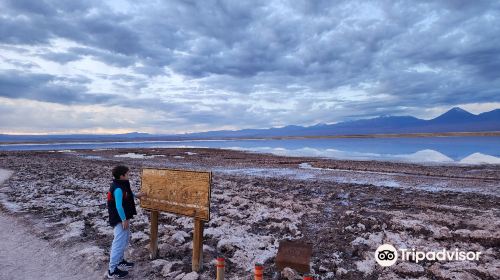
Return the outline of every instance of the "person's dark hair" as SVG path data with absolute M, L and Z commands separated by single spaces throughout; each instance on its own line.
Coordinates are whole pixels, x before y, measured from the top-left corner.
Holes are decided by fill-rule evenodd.
M 126 166 L 120 165 L 116 166 L 112 169 L 112 174 L 115 179 L 120 179 L 121 174 L 122 175 L 125 175 L 129 170 L 130 169 Z

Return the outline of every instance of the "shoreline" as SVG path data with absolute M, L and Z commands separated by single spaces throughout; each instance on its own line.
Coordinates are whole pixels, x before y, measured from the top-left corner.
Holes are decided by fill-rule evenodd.
M 19 145 L 42 144 L 55 144 L 100 143 L 112 143 L 161 142 L 178 142 L 201 141 L 227 141 L 260 140 L 283 140 L 306 139 L 331 139 L 354 138 L 420 138 L 443 137 L 495 137 L 500 136 L 500 131 L 488 131 L 484 132 L 453 132 L 431 133 L 409 133 L 387 134 L 359 134 L 337 135 L 311 136 L 280 136 L 258 137 L 229 137 L 187 138 L 151 137 L 128 139 L 117 139 L 91 140 L 83 138 L 83 139 L 60 140 L 34 141 L 0 141 L 0 146 L 5 145 Z

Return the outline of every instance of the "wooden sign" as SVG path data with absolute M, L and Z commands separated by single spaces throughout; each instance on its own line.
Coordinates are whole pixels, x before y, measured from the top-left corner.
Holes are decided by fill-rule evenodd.
M 212 176 L 211 172 L 207 172 L 184 170 L 158 169 L 146 168 L 142 170 L 141 191 L 147 195 L 141 198 L 141 207 L 151 210 L 150 251 L 152 260 L 158 257 L 158 221 L 159 211 L 167 212 L 192 217 L 194 223 L 193 242 L 192 270 L 197 272 L 201 269 L 203 262 L 203 234 L 204 228 L 203 221 L 210 221 L 210 205 L 211 183 Z
M 312 254 L 312 244 L 300 241 L 294 241 L 284 240 L 279 243 L 278 253 L 276 259 L 276 266 L 280 271 L 287 267 L 294 269 L 299 272 L 304 273 L 310 273 L 310 262 Z
M 145 192 L 147 196 L 141 199 L 141 207 L 151 210 L 162 211 L 191 217 L 206 221 L 210 221 L 211 172 L 192 171 L 184 170 L 156 169 L 145 168 L 142 171 L 141 192 Z

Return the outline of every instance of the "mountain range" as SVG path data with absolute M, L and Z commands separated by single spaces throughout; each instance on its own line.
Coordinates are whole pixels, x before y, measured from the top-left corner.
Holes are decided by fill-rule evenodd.
M 292 136 L 328 136 L 349 135 L 372 134 L 391 134 L 414 133 L 435 133 L 458 132 L 473 132 L 500 131 L 500 109 L 482 113 L 477 115 L 471 113 L 458 107 L 456 107 L 435 118 L 430 120 L 425 120 L 410 116 L 386 116 L 374 118 L 342 122 L 334 124 L 321 124 L 305 127 L 292 125 L 279 128 L 261 129 L 248 129 L 233 131 L 226 130 L 186 134 L 192 137 L 216 138 L 219 137 L 269 137 Z
M 292 125 L 276 128 L 259 129 L 225 130 L 171 135 L 140 133 L 136 132 L 124 134 L 104 135 L 73 134 L 65 135 L 12 135 L 0 134 L 0 142 L 14 142 L 65 141 L 115 141 L 138 140 L 168 140 L 191 139 L 238 138 L 267 137 L 287 137 L 320 136 L 360 135 L 383 134 L 433 133 L 464 132 L 500 132 L 500 108 L 476 115 L 458 107 L 454 107 L 440 116 L 429 120 L 425 120 L 410 116 L 385 116 L 368 119 L 341 122 L 334 124 L 319 124 L 308 127 Z

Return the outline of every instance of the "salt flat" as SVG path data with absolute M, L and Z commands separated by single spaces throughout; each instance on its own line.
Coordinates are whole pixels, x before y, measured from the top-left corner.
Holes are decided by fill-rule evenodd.
M 27 215 L 38 218 L 32 226 L 36 235 L 64 250 L 73 250 L 75 256 L 81 256 L 86 264 L 104 273 L 112 236 L 111 228 L 106 225 L 107 213 L 104 196 L 109 185 L 111 168 L 120 162 L 131 166 L 131 181 L 133 189 L 139 190 L 141 167 L 148 167 L 209 170 L 214 171 L 212 191 L 211 221 L 206 224 L 204 239 L 204 268 L 199 275 L 200 279 L 214 279 L 215 271 L 212 262 L 219 254 L 227 259 L 226 275 L 232 279 L 242 279 L 251 275 L 250 269 L 255 262 L 264 262 L 266 278 L 273 277 L 275 255 L 279 240 L 287 238 L 312 242 L 314 250 L 312 264 L 315 275 L 321 279 L 352 279 L 388 277 L 395 279 L 409 277 L 424 279 L 475 279 L 479 276 L 494 279 L 500 268 L 500 203 L 497 196 L 500 191 L 500 165 L 460 166 L 423 165 L 385 162 L 332 160 L 313 158 L 284 157 L 225 150 L 184 148 L 186 149 L 137 149 L 68 151 L 60 153 L 42 152 L 7 152 L 0 155 L 0 167 L 16 171 L 1 190 L 5 200 L 11 207 L 10 214 L 21 218 Z M 148 258 L 149 213 L 141 209 L 132 224 L 132 242 L 130 256 L 138 265 L 133 276 L 143 279 L 181 278 L 190 271 L 191 263 L 192 219 L 168 214 L 160 214 L 159 246 L 161 259 L 152 263 Z M 383 269 L 373 261 L 373 251 L 383 242 L 401 246 L 423 248 L 456 248 L 482 251 L 483 255 L 479 262 L 399 264 L 390 270 Z M 115 157 L 132 153 L 145 155 L 141 157 Z M 75 245 L 87 247 L 73 249 Z

